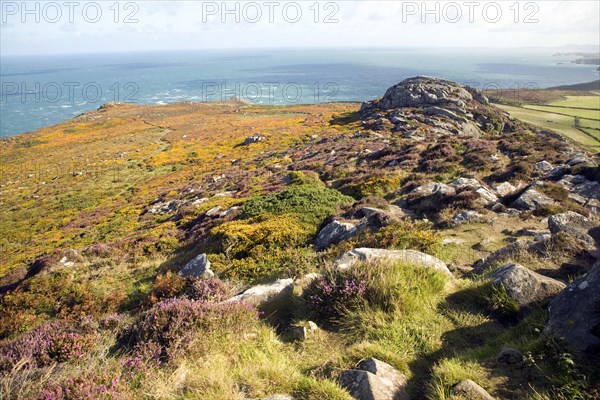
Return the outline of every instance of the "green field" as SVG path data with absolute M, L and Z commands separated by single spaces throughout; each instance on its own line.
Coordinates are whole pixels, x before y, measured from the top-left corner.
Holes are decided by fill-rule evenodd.
M 581 96 L 548 90 L 543 92 L 543 96 L 537 96 L 547 99 L 542 104 L 522 103 L 496 104 L 502 109 L 508 112 L 514 117 L 523 121 L 557 132 L 578 143 L 593 150 L 600 150 L 600 93 L 594 92 L 582 92 Z M 575 117 L 579 117 L 578 126 Z
M 531 109 L 502 105 L 497 106 L 508 112 L 514 117 L 523 121 L 549 129 L 564 135 L 568 138 L 585 146 L 596 150 L 600 150 L 600 143 L 599 132 L 591 129 L 586 129 L 587 135 L 581 131 L 574 127 L 573 118 L 568 116 L 544 112 Z M 595 139 L 589 135 L 595 136 Z M 595 135 L 591 134 L 595 131 Z
M 549 105 L 565 107 L 571 107 L 594 108 L 600 111 L 600 96 L 596 95 L 597 96 L 566 96 L 565 95 L 566 99 L 557 101 L 553 101 L 548 103 Z
M 590 110 L 577 108 L 563 107 L 540 106 L 536 105 L 524 105 L 524 107 L 531 109 L 552 113 L 568 115 L 573 117 L 577 116 L 581 118 L 588 118 L 598 120 L 600 119 L 600 109 L 596 110 Z

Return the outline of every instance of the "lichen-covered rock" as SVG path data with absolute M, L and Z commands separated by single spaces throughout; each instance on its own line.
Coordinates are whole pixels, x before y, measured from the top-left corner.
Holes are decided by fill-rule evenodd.
M 540 171 L 542 173 L 546 173 L 550 172 L 553 168 L 552 164 L 544 160 L 544 161 L 537 162 L 535 165 L 536 170 Z
M 528 188 L 512 205 L 513 207 L 522 210 L 533 211 L 542 208 L 542 207 L 554 204 L 554 200 L 532 188 Z
M 294 280 L 290 278 L 288 279 L 279 279 L 272 283 L 254 286 L 239 294 L 225 301 L 227 302 L 236 301 L 242 301 L 255 306 L 258 308 L 265 306 L 269 303 L 284 299 L 286 297 L 292 296 Z
M 390 365 L 374 358 L 370 358 L 361 362 L 356 369 L 352 369 L 344 371 L 340 374 L 340 385 L 348 390 L 353 397 L 358 400 L 408 400 L 409 398 L 406 388 L 407 381 L 405 376 L 400 372 Z
M 462 210 L 464 211 L 460 211 L 452 220 L 453 225 L 460 225 L 465 223 L 478 221 L 482 219 L 483 217 L 481 214 L 475 211 L 469 210 Z
M 434 269 L 444 273 L 449 276 L 453 276 L 444 262 L 430 255 L 414 250 L 394 250 L 367 248 L 358 248 L 347 252 L 336 259 L 334 263 L 338 269 L 346 269 L 359 262 L 388 261 L 396 261 L 408 264 L 412 264 Z
M 420 76 L 406 79 L 388 89 L 378 105 L 384 109 L 389 109 L 407 107 L 433 106 L 438 105 L 455 105 L 462 108 L 465 104 L 474 98 L 469 92 L 458 84 L 454 82 L 441 79 Z
M 509 195 L 513 193 L 517 190 L 517 188 L 508 182 L 503 182 L 503 183 L 496 185 L 495 188 L 496 192 L 499 196 L 504 197 Z
M 473 268 L 468 275 L 480 275 L 486 272 L 491 268 L 505 264 L 510 258 L 517 257 L 519 254 L 529 252 L 532 243 L 529 241 L 518 239 L 517 241 L 506 246 L 494 252 L 487 257 L 478 260 L 474 263 Z
M 574 237 L 580 241 L 591 254 L 596 254 L 598 245 L 600 242 L 600 225 L 596 222 L 589 219 L 582 215 L 572 211 L 567 211 L 567 212 L 550 216 L 548 219 L 548 227 L 552 235 L 556 235 L 562 233 L 570 235 Z
M 598 356 L 600 352 L 600 261 L 596 261 L 591 271 L 567 287 L 549 304 L 549 319 L 545 329 L 546 334 L 554 335 L 566 341 L 572 349 L 590 356 Z
M 451 186 L 457 190 L 457 191 L 470 190 L 474 190 L 478 189 L 482 187 L 482 184 L 477 180 L 478 179 L 461 177 L 456 179 L 449 184 L 449 186 Z
M 185 278 L 189 277 L 204 278 L 209 278 L 214 276 L 214 272 L 210 268 L 211 265 L 208 259 L 206 254 L 200 254 L 193 259 L 189 262 L 179 271 L 179 275 Z
M 358 232 L 357 225 L 350 223 L 334 220 L 321 229 L 316 238 L 316 247 L 320 250 L 324 249 L 343 240 L 346 240 Z
M 411 192 L 411 197 L 424 197 L 428 196 L 437 195 L 449 197 L 456 195 L 456 189 L 452 186 L 441 183 L 430 183 L 423 185 L 416 188 Z
M 542 275 L 528 269 L 518 264 L 508 264 L 491 273 L 490 276 L 492 282 L 497 285 L 502 285 L 506 291 L 507 295 L 511 298 L 524 310 L 534 304 L 553 298 L 565 288 L 565 284 L 557 280 Z

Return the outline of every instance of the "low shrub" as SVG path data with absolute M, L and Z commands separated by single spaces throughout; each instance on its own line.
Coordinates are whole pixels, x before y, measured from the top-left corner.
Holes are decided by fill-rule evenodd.
M 376 232 L 368 231 L 362 231 L 353 241 L 356 247 L 386 248 L 393 249 L 411 249 L 426 252 L 434 252 L 439 249 L 441 238 L 438 233 L 432 230 L 431 224 L 420 221 L 402 221 L 383 227 Z
M 220 267 L 223 271 L 222 276 L 235 280 L 246 282 L 269 281 L 283 277 L 298 277 L 308 273 L 319 269 L 320 257 L 312 247 L 281 248 L 275 247 L 267 249 L 261 246 L 260 251 L 257 247 L 250 257 L 240 259 L 222 260 L 223 266 L 214 263 L 215 268 Z
M 378 312 L 394 315 L 404 316 L 413 314 L 421 310 L 428 305 L 434 304 L 444 297 L 444 289 L 446 278 L 442 273 L 422 267 L 407 265 L 405 263 L 388 261 L 354 265 L 350 270 L 339 270 L 327 271 L 319 278 L 313 281 L 303 292 L 303 298 L 309 313 L 318 318 L 332 321 L 337 323 L 354 325 L 353 330 L 357 329 L 364 321 L 356 322 L 364 316 Z
M 190 283 L 186 291 L 187 296 L 193 300 L 208 302 L 219 302 L 225 300 L 233 295 L 234 293 L 233 287 L 220 279 L 212 278 L 207 279 L 193 279 Z
M 339 206 L 353 203 L 352 198 L 346 196 L 335 190 L 323 187 L 303 184 L 305 185 L 295 185 L 275 194 L 254 197 L 244 203 L 240 210 L 240 218 L 245 219 L 250 219 L 257 216 L 266 214 L 275 215 L 292 215 L 298 219 L 302 224 L 317 226 L 324 219 L 334 215 Z
M 493 155 L 497 152 L 496 143 L 490 140 L 473 139 L 466 142 L 467 151 L 465 152 L 462 164 L 469 168 L 480 171 L 489 167 L 491 163 L 490 158 Z
M 166 361 L 178 356 L 188 349 L 200 332 L 204 335 L 220 331 L 226 331 L 230 333 L 236 333 L 255 326 L 258 319 L 258 313 L 254 308 L 245 304 L 236 302 L 224 303 L 212 303 L 173 298 L 165 300 L 156 304 L 149 310 L 141 314 L 137 322 L 122 339 L 126 339 L 129 345 L 148 358 Z
M 349 272 L 329 272 L 316 279 L 304 290 L 303 295 L 306 305 L 310 313 L 318 319 L 325 320 L 339 317 L 349 310 L 358 307 L 363 301 L 363 297 L 367 288 L 367 282 L 356 278 Z
M 35 397 L 35 400 L 88 400 L 92 399 L 97 400 L 117 400 L 122 398 L 119 394 L 119 389 L 123 386 L 119 376 L 112 377 L 108 372 L 103 374 L 90 373 L 75 378 L 71 378 L 59 385 L 53 385 L 43 390 L 40 394 Z
M 419 171 L 430 173 L 435 172 L 447 172 L 456 167 L 456 163 L 460 160 L 460 156 L 458 156 L 455 149 L 449 143 L 439 143 L 429 148 L 421 153 L 421 159 L 419 163 Z
M 353 178 L 351 183 L 345 185 L 340 188 L 342 192 L 356 199 L 361 199 L 370 196 L 383 197 L 393 192 L 399 188 L 404 177 L 404 173 L 400 172 L 374 174 L 371 170 L 369 173 Z
M 232 258 L 240 258 L 258 255 L 274 248 L 279 248 L 299 246 L 308 241 L 314 230 L 310 229 L 294 215 L 281 215 L 276 217 L 269 218 L 265 216 L 255 217 L 248 220 L 237 220 L 224 223 L 212 229 L 211 234 L 216 239 L 222 251 Z
M 168 270 L 165 274 L 157 276 L 150 293 L 149 298 L 153 304 L 165 299 L 174 297 L 178 295 L 183 291 L 185 284 L 185 279 L 178 275 Z
M 84 331 L 82 327 L 77 328 L 65 321 L 60 320 L 43 324 L 35 329 L 12 341 L 0 345 L 0 372 L 7 371 L 18 362 L 23 359 L 29 360 L 38 367 L 48 365 L 56 362 L 59 363 L 81 358 L 95 346 L 97 337 L 95 333 Z
M 287 176 L 290 185 L 309 185 L 316 186 L 325 187 L 324 183 L 321 180 L 319 176 L 316 172 L 310 171 L 292 171 Z

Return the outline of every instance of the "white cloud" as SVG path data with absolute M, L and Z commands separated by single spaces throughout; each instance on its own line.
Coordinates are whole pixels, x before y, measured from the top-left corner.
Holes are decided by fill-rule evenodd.
M 14 6 L 21 8 L 21 2 L 1 0 L 2 18 L 0 44 L 2 54 L 59 53 L 97 51 L 119 51 L 192 48 L 263 47 L 326 47 L 345 46 L 366 47 L 370 46 L 385 47 L 417 46 L 422 47 L 556 47 L 569 44 L 599 45 L 600 22 L 600 2 L 594 1 L 479 1 L 479 6 L 470 9 L 466 1 L 351 1 L 318 1 L 319 11 L 317 16 L 313 1 L 279 1 L 279 7 L 269 8 L 267 1 L 243 2 L 227 1 L 227 8 L 231 10 L 237 7 L 240 22 L 236 24 L 234 15 L 226 13 L 222 6 L 223 2 L 179 1 L 120 1 L 118 16 L 111 2 L 96 2 L 102 6 L 102 16 L 98 22 L 91 24 L 82 11 L 89 1 L 79 1 L 80 7 L 75 9 L 74 22 L 68 22 L 68 9 L 64 6 L 62 18 L 57 24 L 44 21 L 43 8 L 48 1 L 39 2 L 41 22 L 35 23 L 33 15 L 25 15 L 26 23 L 21 22 L 22 10 L 13 15 Z M 288 20 L 294 17 L 295 3 L 301 7 L 302 15 L 298 22 L 292 23 Z M 463 15 L 455 24 L 445 20 L 443 12 L 450 18 L 455 18 L 457 8 Z M 439 11 L 440 22 L 436 23 L 434 14 L 423 14 L 425 8 Z M 247 20 L 255 17 L 256 4 L 263 14 L 257 23 Z M 525 23 L 524 18 L 533 11 L 538 23 Z M 491 22 L 495 14 L 496 5 L 501 6 L 501 19 Z M 340 22 L 330 24 L 322 22 L 328 14 Z M 515 3 L 519 5 L 518 21 L 515 21 Z M 127 16 L 140 22 L 124 23 Z M 273 11 L 274 22 L 269 22 L 269 11 Z M 206 11 L 216 11 L 215 15 L 206 16 Z M 469 21 L 469 11 L 473 11 L 473 22 Z M 283 11 L 286 6 L 288 11 L 287 16 Z M 65 2 L 54 1 L 60 5 Z

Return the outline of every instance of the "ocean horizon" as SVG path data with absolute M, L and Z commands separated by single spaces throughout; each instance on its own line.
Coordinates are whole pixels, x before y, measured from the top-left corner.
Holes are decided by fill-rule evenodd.
M 564 49 L 488 49 L 362 49 L 243 50 L 198 50 L 137 53 L 116 53 L 40 56 L 2 56 L 0 72 L 0 137 L 16 135 L 59 123 L 113 101 L 137 104 L 165 104 L 184 101 L 225 101 L 235 97 L 250 103 L 264 105 L 309 104 L 326 102 L 365 101 L 382 96 L 387 88 L 408 77 L 419 75 L 433 76 L 451 80 L 480 89 L 534 89 L 587 82 L 598 79 L 597 66 L 572 63 L 578 56 L 565 54 Z

